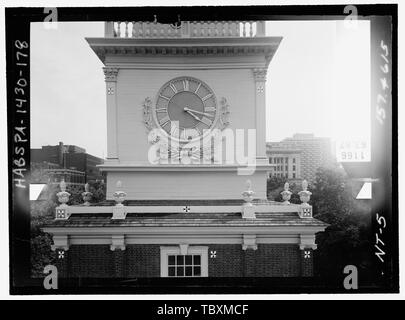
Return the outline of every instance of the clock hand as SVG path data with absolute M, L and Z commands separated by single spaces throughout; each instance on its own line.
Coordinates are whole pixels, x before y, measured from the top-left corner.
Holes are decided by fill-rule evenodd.
M 194 118 L 199 121 L 201 121 L 196 115 L 189 110 L 184 110 Z
M 190 110 L 187 110 L 185 111 L 192 115 L 195 119 L 204 124 L 208 126 L 209 127 L 211 126 L 212 122 L 212 121 L 206 118 L 203 118 L 201 119 L 194 115 Z
M 208 113 L 201 112 L 196 110 L 191 109 L 187 107 L 186 107 L 183 109 L 187 112 L 188 111 L 199 114 L 206 116 L 213 117 L 213 115 Z

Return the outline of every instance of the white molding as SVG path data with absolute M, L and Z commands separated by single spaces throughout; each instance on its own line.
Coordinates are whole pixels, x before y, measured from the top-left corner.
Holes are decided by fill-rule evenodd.
M 54 251 L 58 249 L 61 249 L 65 251 L 69 250 L 70 243 L 69 240 L 69 236 L 67 235 L 53 235 L 53 240 L 54 244 L 52 245 L 51 246 L 51 250 Z
M 119 72 L 119 68 L 111 67 L 103 67 L 103 71 L 105 76 L 105 81 L 108 82 L 115 82 L 117 81 L 117 77 Z
M 300 245 L 300 250 L 310 249 L 315 250 L 317 249 L 317 246 L 315 242 L 315 235 L 305 234 L 301 234 L 300 236 L 300 240 L 299 247 Z
M 243 238 L 241 234 L 232 234 L 230 235 L 125 235 L 125 245 L 154 244 L 163 245 L 186 244 L 190 245 L 203 244 L 243 244 Z M 102 245 L 110 245 L 112 237 L 111 235 L 81 235 L 71 236 L 69 240 L 70 245 L 83 245 L 87 244 Z M 300 240 L 299 235 L 256 235 L 256 244 L 300 244 Z
M 251 69 L 260 68 L 264 67 L 265 63 L 264 61 L 243 62 L 237 63 L 235 62 L 229 63 L 225 60 L 220 62 L 196 63 L 191 63 L 187 65 L 179 63 L 172 63 L 168 62 L 164 63 L 140 63 L 134 62 L 130 63 L 122 62 L 117 62 L 115 61 L 113 65 L 117 66 L 121 69 L 129 69 L 164 70 L 191 70 L 189 69 L 201 70 L 212 69 L 210 70 L 221 69 Z
M 116 205 L 111 207 L 112 209 L 112 218 L 110 219 L 117 220 L 123 220 L 125 219 L 128 212 L 127 211 L 127 207 L 126 207 L 122 205 Z
M 240 213 L 243 204 L 235 206 L 221 205 L 214 206 L 192 205 L 186 200 L 184 200 L 184 206 L 166 206 L 162 205 L 158 206 L 124 206 L 125 214 L 132 213 L 173 213 L 184 213 L 183 209 L 187 204 L 191 209 L 190 213 Z M 259 204 L 254 205 L 256 213 L 299 213 L 300 209 L 300 205 L 291 204 L 287 205 L 273 204 Z M 79 214 L 100 214 L 111 213 L 111 215 L 117 206 L 68 206 L 66 209 L 70 215 Z M 260 214 L 256 217 L 260 218 Z
M 255 216 L 256 211 L 256 207 L 255 205 L 251 205 L 245 204 L 241 206 L 242 212 L 242 218 L 245 219 L 256 219 L 256 214 Z
M 172 165 L 158 164 L 160 165 L 140 164 L 127 164 L 119 163 L 117 164 L 106 164 L 96 166 L 102 171 L 113 171 L 117 172 L 121 171 L 128 172 L 136 171 L 145 172 L 173 172 L 182 171 L 180 172 L 189 171 L 195 172 L 218 171 L 222 172 L 225 171 L 234 171 L 248 167 L 245 165 L 233 165 L 211 164 L 207 165 L 203 164 L 189 164 L 185 165 L 180 164 Z M 258 162 L 255 166 L 255 171 L 269 171 L 273 166 L 269 164 L 258 164 Z
M 161 277 L 168 277 L 167 270 L 168 272 L 168 255 L 184 255 L 181 252 L 180 246 L 160 246 L 160 271 Z M 191 255 L 196 254 L 194 255 L 201 254 L 201 277 L 208 277 L 208 246 L 188 246 L 187 254 Z
M 139 56 L 146 57 L 151 56 L 157 58 L 177 56 L 177 57 L 202 56 L 205 58 L 213 53 L 217 56 L 228 57 L 239 56 L 242 61 L 244 57 L 251 56 L 262 56 L 265 60 L 265 65 L 268 65 L 276 51 L 283 37 L 254 37 L 250 38 L 242 37 L 236 37 L 234 38 L 163 38 L 158 39 L 152 38 L 85 38 L 90 46 L 102 62 L 108 64 L 113 63 L 115 58 L 119 56 L 126 55 L 133 57 Z
M 110 250 L 113 251 L 118 250 L 122 250 L 122 251 L 126 249 L 125 242 L 125 236 L 123 235 L 112 235 L 111 237 L 111 241 Z
M 242 249 L 245 250 L 251 249 L 253 250 L 257 250 L 256 235 L 248 234 L 244 234 L 243 237 Z
M 183 255 L 187 255 L 188 253 L 188 249 L 189 245 L 186 243 L 180 243 L 179 246 L 180 250 L 180 254 Z
M 299 235 L 303 236 L 307 235 L 314 236 L 314 234 L 325 230 L 326 226 L 316 226 L 300 225 L 288 226 L 262 225 L 258 226 L 253 224 L 250 226 L 225 225 L 222 223 L 215 226 L 211 224 L 207 226 L 176 226 L 175 228 L 171 226 L 154 226 L 150 227 L 146 226 L 120 226 L 79 227 L 46 227 L 42 228 L 43 231 L 55 235 L 72 235 L 111 235 L 115 234 L 136 235 L 140 236 L 149 235 L 204 235 L 202 234 L 214 236 L 242 234 L 271 235 Z M 243 224 L 247 221 L 241 221 Z

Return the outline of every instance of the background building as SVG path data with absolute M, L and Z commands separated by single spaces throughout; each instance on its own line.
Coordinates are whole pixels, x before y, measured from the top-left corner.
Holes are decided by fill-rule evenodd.
M 274 177 L 284 177 L 288 179 L 301 179 L 301 149 L 291 149 L 283 148 L 282 146 L 278 147 L 275 145 L 270 147 L 268 143 L 266 152 L 269 159 L 269 163 L 274 166 L 273 167 L 269 174 L 269 178 Z
M 290 138 L 286 138 L 279 142 L 268 142 L 266 152 L 269 159 L 269 163 L 273 165 L 273 169 L 268 176 L 285 177 L 289 179 L 305 179 L 310 182 L 314 182 L 316 170 L 320 167 L 330 166 L 335 160 L 333 155 L 331 142 L 329 138 L 319 137 L 315 137 L 314 134 L 295 134 Z
M 41 149 L 31 149 L 31 168 L 41 170 L 43 175 L 42 180 L 46 179 L 47 181 L 54 182 L 59 182 L 61 177 L 64 177 L 66 182 L 77 183 L 84 183 L 93 180 L 103 180 L 104 178 L 97 165 L 104 163 L 103 159 L 87 154 L 85 149 L 74 145 L 64 145 L 63 142 L 59 142 L 59 144 L 55 146 L 42 146 Z
M 36 183 L 53 184 L 59 184 L 63 180 L 68 184 L 78 185 L 82 185 L 86 183 L 86 177 L 85 172 L 71 169 L 62 168 L 57 164 L 44 161 L 42 162 L 31 162 L 31 175 L 30 182 L 36 184 Z

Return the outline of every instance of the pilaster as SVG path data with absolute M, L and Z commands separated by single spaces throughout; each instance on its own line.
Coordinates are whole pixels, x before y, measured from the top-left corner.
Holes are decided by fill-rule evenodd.
M 58 277 L 62 278 L 66 278 L 69 277 L 69 254 L 67 249 L 65 248 L 58 248 L 54 250 L 55 260 L 55 265 L 57 269 L 58 273 Z
M 315 235 L 311 234 L 301 234 L 300 237 L 300 242 L 299 246 L 300 252 L 301 274 L 302 277 L 309 277 L 313 276 L 313 258 L 314 250 L 318 247 L 315 243 Z
M 107 160 L 118 160 L 118 154 L 117 131 L 117 103 L 116 99 L 117 83 L 117 78 L 119 70 L 118 68 L 107 67 L 103 68 L 105 77 L 106 87 L 107 118 Z
M 254 78 L 255 84 L 255 107 L 256 129 L 256 159 L 267 159 L 266 154 L 266 112 L 265 89 L 266 78 L 267 72 L 267 68 L 256 68 L 252 70 Z
M 312 277 L 313 275 L 313 256 L 314 250 L 311 248 L 305 248 L 302 250 L 300 250 L 301 271 L 301 276 L 304 277 Z

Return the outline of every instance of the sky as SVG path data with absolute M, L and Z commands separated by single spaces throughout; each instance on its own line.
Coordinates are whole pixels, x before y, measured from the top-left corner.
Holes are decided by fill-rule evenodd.
M 313 133 L 317 136 L 329 137 L 334 141 L 345 139 L 362 139 L 369 140 L 370 136 L 370 42 L 369 23 L 365 21 L 357 21 L 357 26 L 347 24 L 343 21 L 272 21 L 266 23 L 266 35 L 284 37 L 275 55 L 270 63 L 267 75 L 266 96 L 267 141 L 278 141 L 297 133 Z M 101 157 L 106 157 L 106 118 L 105 85 L 101 62 L 85 41 L 85 37 L 104 37 L 104 22 L 59 22 L 56 29 L 46 29 L 42 23 L 31 23 L 31 148 L 39 148 L 44 145 L 56 145 L 59 141 L 83 147 L 91 154 Z

